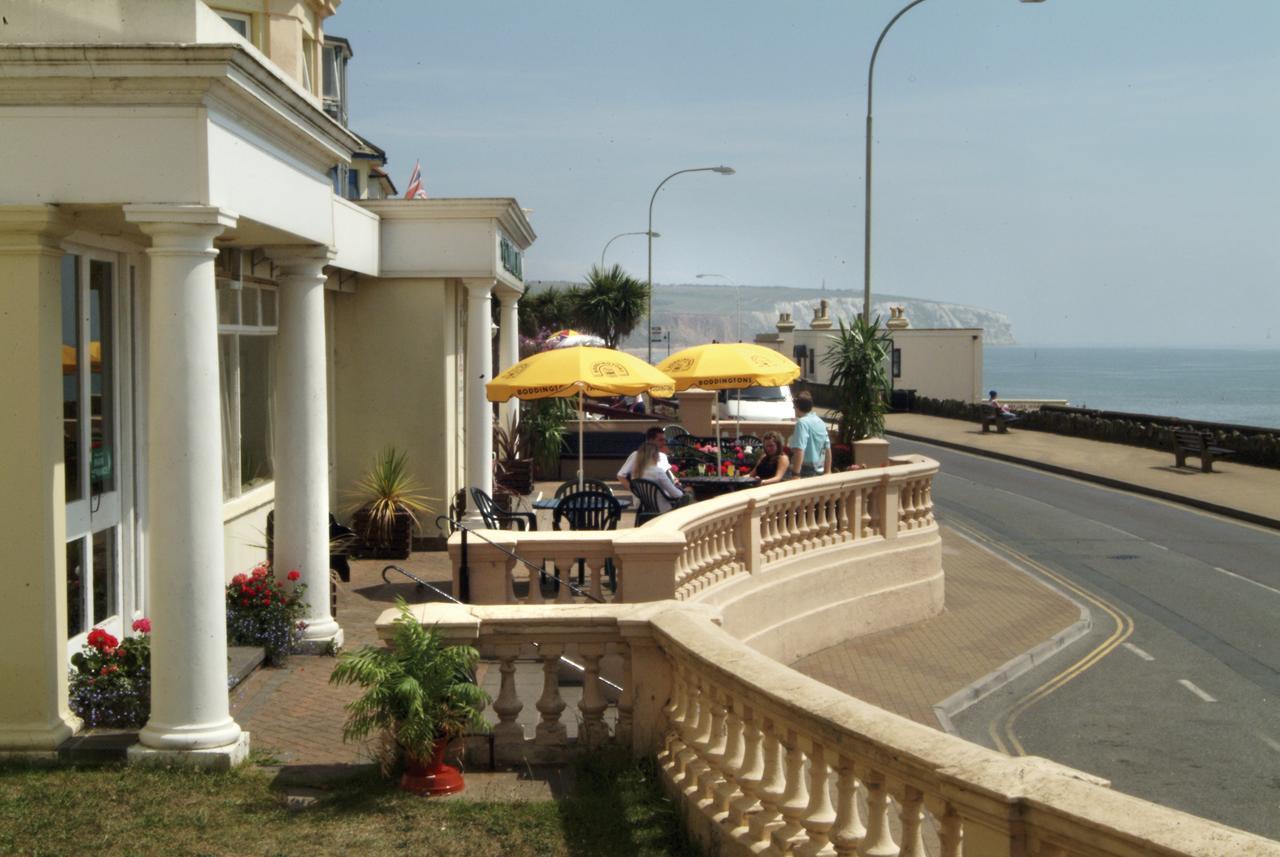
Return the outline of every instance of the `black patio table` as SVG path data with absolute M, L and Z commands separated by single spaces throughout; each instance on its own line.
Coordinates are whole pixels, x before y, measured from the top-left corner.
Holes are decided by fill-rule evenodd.
M 692 489 L 697 500 L 704 500 L 735 491 L 757 486 L 761 480 L 757 477 L 747 476 L 690 476 L 680 476 L 680 483 Z
M 547 497 L 533 502 L 532 507 L 537 510 L 549 510 L 553 511 L 558 508 L 561 498 Z M 614 499 L 616 499 L 624 511 L 630 508 L 633 504 L 633 497 L 629 494 L 614 494 Z

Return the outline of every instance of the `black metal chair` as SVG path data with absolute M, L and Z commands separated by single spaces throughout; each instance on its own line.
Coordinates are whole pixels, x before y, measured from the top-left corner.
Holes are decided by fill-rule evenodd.
M 676 443 L 679 438 L 687 436 L 690 434 L 683 426 L 675 425 L 668 425 L 663 428 L 663 433 L 668 445 L 672 445 Z
M 582 481 L 582 490 L 587 490 L 598 491 L 610 494 L 612 493 L 607 483 L 601 480 L 592 478 L 584 478 Z M 578 484 L 578 480 L 574 479 L 565 482 L 558 486 L 554 494 L 554 499 L 560 499 L 579 490 Z
M 569 530 L 615 531 L 621 516 L 621 505 L 609 490 L 585 490 L 568 494 L 561 499 L 553 514 L 553 529 L 560 531 L 564 522 Z M 606 560 L 605 569 L 610 581 L 610 587 L 616 591 L 616 570 L 611 560 Z M 578 586 L 584 585 L 585 575 L 585 561 L 579 560 Z
M 486 527 L 493 529 L 506 529 L 505 524 L 514 524 L 518 530 L 536 530 L 536 516 L 531 513 L 509 512 L 497 508 L 492 498 L 480 489 L 476 488 L 470 488 L 471 494 L 477 510 L 484 521 Z
M 660 485 L 652 480 L 643 478 L 636 478 L 631 480 L 631 492 L 641 501 L 635 513 L 635 526 L 640 526 L 650 520 L 662 514 L 659 498 L 664 496 Z

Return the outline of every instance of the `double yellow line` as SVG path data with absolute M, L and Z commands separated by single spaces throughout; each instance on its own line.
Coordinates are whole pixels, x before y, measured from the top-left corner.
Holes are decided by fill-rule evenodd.
M 1006 555 L 1033 569 L 1094 606 L 1111 618 L 1115 624 L 1114 630 L 1104 641 L 1082 658 L 1023 697 L 1011 708 L 990 722 L 987 731 L 997 749 L 1009 755 L 1026 755 L 1026 750 L 1015 734 L 1014 727 L 1019 717 L 1033 705 L 1089 669 L 1122 643 L 1134 632 L 1134 621 L 1122 610 L 1008 546 L 995 541 L 969 527 L 949 518 L 946 524 L 999 553 Z

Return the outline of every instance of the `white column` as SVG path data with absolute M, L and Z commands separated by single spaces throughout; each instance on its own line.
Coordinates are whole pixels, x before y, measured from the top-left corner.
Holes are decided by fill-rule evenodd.
M 519 294 L 509 290 L 502 290 L 498 295 L 500 302 L 499 329 L 499 365 L 493 374 L 498 375 L 519 361 L 518 307 Z M 508 427 L 512 414 L 518 415 L 519 402 L 514 399 L 499 405 L 499 418 L 503 427 Z
M 469 488 L 477 488 L 492 496 L 492 407 L 486 397 L 485 385 L 492 378 L 491 296 L 494 283 L 492 279 L 469 280 L 464 280 L 467 296 L 467 333 L 465 363 L 466 374 L 466 420 L 465 424 L 466 454 L 464 487 L 468 488 L 466 524 L 473 526 L 483 526 L 469 492 Z
M 328 424 L 324 292 L 325 276 L 323 269 L 332 257 L 328 248 L 315 246 L 267 247 L 265 251 L 276 265 L 279 305 L 275 384 L 276 418 L 274 451 L 275 495 L 273 543 L 275 576 L 282 580 L 291 570 L 299 570 L 308 606 L 303 642 L 304 650 L 322 650 L 330 644 L 342 645 L 342 630 L 333 618 L 329 582 L 329 535 Z
M 219 376 L 213 239 L 237 219 L 215 207 L 168 205 L 126 205 L 125 216 L 151 238 L 149 288 L 147 394 L 149 439 L 145 458 L 150 512 L 146 522 L 152 646 L 152 710 L 140 737 L 143 747 L 130 749 L 130 759 L 172 761 L 175 756 L 190 762 L 218 765 L 234 764 L 247 755 L 248 737 L 230 716 L 227 686 Z

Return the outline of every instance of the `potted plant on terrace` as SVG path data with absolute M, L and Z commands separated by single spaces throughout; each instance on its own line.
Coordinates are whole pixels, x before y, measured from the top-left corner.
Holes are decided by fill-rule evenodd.
M 362 541 L 355 549 L 357 557 L 407 559 L 411 554 L 413 533 L 418 525 L 417 514 L 430 512 L 429 500 L 409 474 L 406 454 L 389 445 L 376 455 L 370 470 L 357 484 L 355 504 L 353 508 L 353 528 Z
M 420 625 L 403 599 L 396 600 L 400 616 L 396 619 L 391 647 L 368 646 L 342 655 L 329 680 L 333 685 L 359 685 L 365 692 L 345 707 L 348 715 L 343 732 L 344 741 L 362 740 L 380 731 L 393 751 L 383 755 L 384 771 L 390 771 L 403 760 L 404 770 L 399 787 L 421 795 L 449 794 L 465 787 L 460 772 L 442 761 L 449 741 L 469 729 L 488 730 L 481 713 L 490 699 L 473 681 L 479 653 L 471 646 L 445 646 L 436 630 Z

